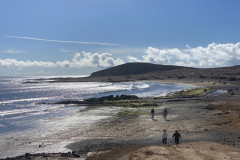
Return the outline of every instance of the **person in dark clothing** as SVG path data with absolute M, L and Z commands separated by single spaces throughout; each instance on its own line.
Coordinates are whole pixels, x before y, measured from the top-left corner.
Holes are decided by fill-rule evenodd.
M 154 113 L 155 115 L 154 107 L 151 111 L 152 118 L 154 121 Z
M 165 108 L 163 112 L 164 120 L 166 120 L 168 113 L 167 109 Z
M 174 138 L 176 146 L 177 145 L 179 144 L 179 141 L 181 137 L 180 133 L 178 133 L 177 129 L 176 131 L 173 135 L 172 138 Z
M 162 136 L 162 141 L 163 145 L 166 145 L 167 143 L 167 133 L 165 129 Z

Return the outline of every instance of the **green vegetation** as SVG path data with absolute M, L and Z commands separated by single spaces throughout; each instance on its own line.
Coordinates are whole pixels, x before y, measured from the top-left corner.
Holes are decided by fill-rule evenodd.
M 173 98 L 175 97 L 178 98 L 186 98 L 190 97 L 203 96 L 208 94 L 209 93 L 216 91 L 215 89 L 211 88 L 196 88 L 194 89 L 183 91 L 176 92 L 172 95 L 167 96 Z
M 140 100 L 117 100 L 111 101 L 105 100 L 104 103 L 106 105 L 120 106 L 124 107 L 139 108 L 154 108 L 159 107 L 159 105 L 155 103 L 145 103 Z
M 153 103 L 150 101 L 146 99 L 138 98 L 137 96 L 131 95 L 122 95 L 118 96 L 108 95 L 110 96 L 106 96 L 98 98 L 92 98 L 84 100 L 85 104 L 92 105 L 99 105 L 114 106 L 129 107 L 133 108 L 137 108 L 141 107 L 148 108 L 158 107 L 159 105 L 157 103 Z
M 118 116 L 127 116 L 136 117 L 144 114 L 148 114 L 148 112 L 144 111 L 136 110 L 138 111 L 128 110 L 125 110 L 118 112 Z
M 93 98 L 87 99 L 83 101 L 71 100 L 58 102 L 54 104 L 79 104 L 97 106 L 116 106 L 128 108 L 156 108 L 160 107 L 159 102 L 160 101 L 155 101 L 160 99 L 164 100 L 178 98 L 189 98 L 208 95 L 206 94 L 216 91 L 215 89 L 209 88 L 195 88 L 188 90 L 184 91 L 184 90 L 172 93 L 171 93 L 166 96 L 151 98 L 138 98 L 137 96 L 131 95 L 125 95 L 115 96 L 111 95 L 98 98 Z M 122 112 L 119 114 L 138 114 L 138 111 L 137 113 L 127 112 Z

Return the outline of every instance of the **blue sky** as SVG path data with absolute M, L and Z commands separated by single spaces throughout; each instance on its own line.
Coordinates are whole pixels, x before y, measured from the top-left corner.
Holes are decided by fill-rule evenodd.
M 239 11 L 240 1 L 236 0 L 126 0 L 43 0 L 39 1 L 25 0 L 18 1 L 14 0 L 0 0 L 0 76 L 17 76 L 22 75 L 26 76 L 39 75 L 87 75 L 94 71 L 113 66 L 129 62 L 147 62 L 159 64 L 172 65 L 179 65 L 204 68 L 205 67 L 218 67 L 236 65 L 240 65 L 240 9 Z

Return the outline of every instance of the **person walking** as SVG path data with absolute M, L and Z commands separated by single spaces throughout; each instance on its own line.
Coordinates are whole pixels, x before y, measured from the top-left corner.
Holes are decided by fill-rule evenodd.
M 163 132 L 162 139 L 163 146 L 164 145 L 168 144 L 167 143 L 167 133 L 165 129 Z
M 177 145 L 179 144 L 180 137 L 182 140 L 180 133 L 178 133 L 177 129 L 176 131 L 173 135 L 172 138 L 174 138 L 176 146 Z
M 163 112 L 164 120 L 166 120 L 168 113 L 167 109 L 165 108 Z
M 152 118 L 154 121 L 154 116 L 155 114 L 154 107 L 151 111 Z

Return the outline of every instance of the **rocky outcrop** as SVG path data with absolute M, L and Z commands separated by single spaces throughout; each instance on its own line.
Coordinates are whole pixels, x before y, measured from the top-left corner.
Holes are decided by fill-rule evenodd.
M 133 95 L 119 95 L 121 96 L 117 95 L 118 96 L 108 95 L 110 96 L 106 96 L 98 98 L 92 98 L 84 100 L 85 102 L 89 103 L 102 102 L 107 101 L 122 100 L 134 100 L 139 99 L 137 96 Z

